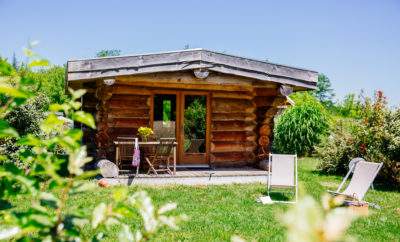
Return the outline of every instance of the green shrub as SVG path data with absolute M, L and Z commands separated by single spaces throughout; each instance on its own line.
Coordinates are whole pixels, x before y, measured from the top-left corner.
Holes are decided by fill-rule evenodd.
M 314 151 L 314 146 L 320 143 L 321 139 L 327 132 L 329 127 L 328 120 L 328 116 L 324 108 L 314 97 L 307 93 L 302 93 L 292 96 L 296 103 L 295 106 L 288 109 L 277 119 L 274 131 L 274 137 L 273 148 L 274 152 L 285 153 L 294 153 L 301 155 L 309 154 Z
M 40 125 L 43 120 L 46 116 L 46 112 L 50 103 L 46 95 L 38 93 L 38 95 L 28 100 L 23 104 L 16 107 L 12 110 L 5 116 L 5 120 L 13 127 L 14 127 L 19 134 L 22 135 L 32 134 L 37 136 L 41 136 L 43 135 L 40 129 Z M 16 144 L 15 138 L 5 138 L 0 140 L 0 154 L 8 158 L 7 159 L 6 162 L 12 162 L 19 167 L 27 169 L 29 166 L 29 164 L 23 163 L 19 158 L 19 154 L 20 150 L 25 150 L 30 148 Z
M 36 135 L 40 135 L 40 128 L 39 126 L 42 121 L 46 115 L 50 102 L 49 98 L 45 94 L 39 93 L 38 95 L 30 99 L 25 103 L 17 107 L 9 112 L 5 118 L 21 135 L 25 135 L 31 133 Z
M 332 109 L 335 114 L 340 116 L 343 117 L 353 118 L 357 118 L 357 119 L 362 117 L 362 104 L 359 96 L 358 98 L 354 93 L 352 93 L 345 96 L 342 102 L 337 103 Z
M 0 235 L 0 240 L 23 241 L 99 241 L 107 238 L 108 231 L 120 229 L 119 241 L 153 241 L 157 232 L 164 228 L 177 229 L 176 223 L 186 218 L 182 216 L 169 216 L 169 212 L 175 209 L 176 204 L 167 204 L 158 209 L 154 207 L 152 201 L 144 191 L 129 195 L 128 187 L 121 187 L 114 189 L 108 201 L 97 204 L 94 208 L 88 207 L 81 208 L 71 211 L 66 211 L 67 203 L 76 195 L 96 188 L 96 183 L 85 180 L 96 175 L 98 171 L 84 171 L 83 166 L 92 159 L 87 156 L 86 147 L 81 145 L 83 131 L 67 127 L 68 120 L 80 123 L 91 128 L 95 128 L 95 121 L 91 115 L 80 110 L 81 104 L 78 100 L 85 94 L 84 90 L 70 91 L 72 97 L 61 104 L 51 104 L 45 118 L 40 121 L 38 133 L 31 132 L 31 126 L 26 130 L 27 134 L 22 135 L 4 118 L 14 112 L 14 108 L 19 107 L 25 111 L 20 105 L 30 105 L 31 98 L 35 99 L 35 93 L 29 91 L 25 86 L 24 77 L 14 70 L 10 71 L 11 65 L 0 60 L 0 93 L 6 98 L 6 102 L 0 104 L 0 139 L 14 139 L 16 145 L 21 150 L 18 154 L 20 160 L 31 163 L 31 169 L 24 170 L 9 161 L 0 166 L 0 200 L 1 204 Z M 30 202 L 29 206 L 15 210 L 16 203 L 22 199 Z M 127 225 L 125 221 L 131 221 L 142 217 L 142 222 L 133 228 Z M 44 62 L 40 60 L 31 61 L 28 66 L 36 66 Z M 63 112 L 67 119 L 60 119 L 56 116 L 58 112 Z M 64 166 L 68 169 L 68 177 L 60 172 Z M 60 146 L 66 153 L 61 155 L 57 152 Z M 28 56 L 34 56 L 31 50 L 27 50 Z M 26 151 L 22 151 L 23 147 L 30 147 Z M 8 157 L 0 156 L 3 161 Z M 89 237 L 84 232 L 88 233 L 94 237 Z
M 387 183 L 400 185 L 400 109 L 392 110 L 387 107 L 386 100 L 382 93 L 378 91 L 375 96 L 374 102 L 369 99 L 364 100 L 362 106 L 362 119 L 347 119 L 350 124 L 342 123 L 336 123 L 334 132 L 331 135 L 317 150 L 323 162 L 318 166 L 322 171 L 330 173 L 343 173 L 347 171 L 349 162 L 352 158 L 361 157 L 372 162 L 383 162 L 384 164 L 379 176 Z
M 317 148 L 316 146 L 317 155 L 324 161 L 319 164 L 319 169 L 320 169 L 327 173 L 336 174 L 345 174 L 348 170 L 348 164 L 351 159 L 361 156 L 359 150 L 356 146 L 356 141 L 351 130 L 356 128 L 359 125 L 357 120 L 343 119 L 337 119 L 332 124 L 332 129 L 329 137 L 323 140 Z
M 204 103 L 205 101 L 204 97 L 198 97 L 193 100 L 193 101 L 186 109 L 184 114 L 185 118 L 184 126 L 185 134 L 189 136 L 189 138 L 197 139 L 201 139 L 205 137 L 206 125 L 206 107 Z
M 43 68 L 35 72 L 31 71 L 27 71 L 26 76 L 32 79 L 37 89 L 37 92 L 45 94 L 49 98 L 52 103 L 61 103 L 66 100 L 67 95 L 65 93 L 65 68 L 60 66 L 53 66 L 49 68 Z

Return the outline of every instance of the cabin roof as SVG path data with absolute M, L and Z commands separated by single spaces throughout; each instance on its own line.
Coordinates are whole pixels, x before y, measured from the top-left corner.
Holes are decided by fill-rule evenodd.
M 69 82 L 84 81 L 130 75 L 144 74 L 164 72 L 174 72 L 201 69 L 205 69 L 216 72 L 244 77 L 256 80 L 272 82 L 315 90 L 318 73 L 315 71 L 253 59 L 202 49 L 189 49 L 176 51 L 157 53 L 135 55 L 108 57 L 88 59 L 70 60 L 67 63 L 67 79 Z

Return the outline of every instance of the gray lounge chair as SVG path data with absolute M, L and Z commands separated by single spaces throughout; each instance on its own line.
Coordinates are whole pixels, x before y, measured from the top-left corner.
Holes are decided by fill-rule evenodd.
M 274 201 L 272 202 L 292 203 L 296 203 L 298 199 L 298 185 L 297 162 L 297 155 L 273 154 L 269 154 L 269 165 L 268 188 L 268 197 L 270 192 L 271 188 L 290 188 L 294 189 L 295 197 L 295 201 Z
M 373 182 L 381 168 L 383 163 L 368 162 L 364 160 L 360 160 L 354 164 L 356 165 L 351 166 L 348 173 L 346 175 L 336 191 L 327 191 L 335 195 L 343 195 L 353 200 L 362 201 L 369 188 L 372 186 Z M 352 172 L 353 172 L 351 179 L 347 187 L 342 192 L 342 189 L 346 182 Z

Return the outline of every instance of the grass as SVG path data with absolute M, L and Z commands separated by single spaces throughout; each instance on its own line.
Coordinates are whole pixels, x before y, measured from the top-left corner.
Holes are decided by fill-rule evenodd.
M 181 224 L 180 231 L 162 230 L 158 237 L 158 241 L 229 241 L 232 235 L 238 235 L 250 241 L 254 240 L 263 241 L 283 241 L 285 237 L 285 230 L 279 222 L 279 217 L 290 205 L 279 204 L 269 205 L 256 204 L 255 199 L 266 192 L 265 186 L 260 184 L 249 184 L 247 185 L 203 186 L 192 187 L 186 186 L 152 187 L 130 187 L 131 191 L 144 190 L 148 192 L 156 205 L 161 205 L 167 202 L 178 202 L 178 208 L 176 214 L 185 214 L 189 216 L 190 220 Z M 400 241 L 400 191 L 369 190 L 366 200 L 379 204 L 383 209 L 374 211 L 369 217 L 359 219 L 353 224 L 348 232 L 360 241 Z M 304 158 L 299 161 L 299 179 L 302 193 L 307 193 L 318 199 L 328 189 L 335 189 L 341 181 L 341 177 L 322 175 L 315 171 L 317 160 L 310 158 Z M 92 208 L 100 202 L 110 201 L 112 188 L 100 189 L 71 198 L 68 203 L 68 209 L 77 211 L 86 208 Z M 18 200 L 19 208 L 28 207 L 30 202 L 22 198 Z M 117 227 L 110 232 L 108 241 L 116 241 Z M 140 220 L 129 221 L 133 229 L 138 227 Z M 87 237 L 89 232 L 85 231 Z

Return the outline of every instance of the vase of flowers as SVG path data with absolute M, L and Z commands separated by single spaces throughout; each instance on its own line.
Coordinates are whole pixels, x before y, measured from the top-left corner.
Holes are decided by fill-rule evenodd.
M 140 127 L 138 130 L 138 135 L 141 139 L 143 142 L 147 142 L 150 136 L 153 135 L 153 131 L 151 128 L 147 127 Z M 155 150 L 154 145 L 146 145 L 144 144 L 140 147 L 141 151 L 141 159 L 143 159 L 147 156 L 154 154 Z
M 148 141 L 148 137 L 152 135 L 153 135 L 153 130 L 151 128 L 147 127 L 139 127 L 138 131 L 138 135 L 141 137 L 142 141 Z

